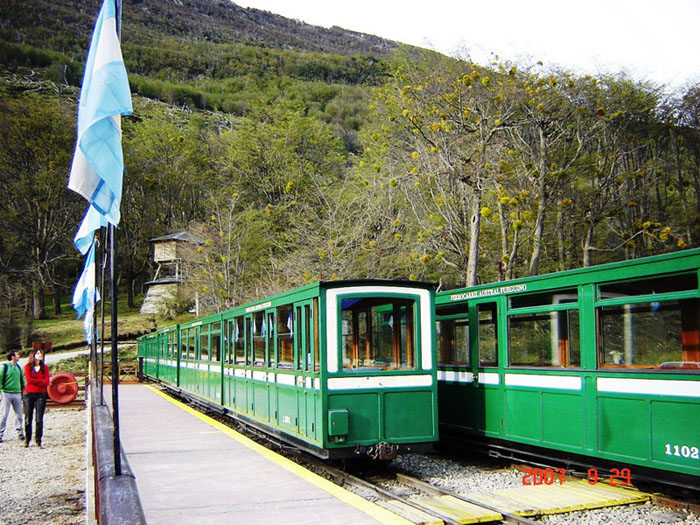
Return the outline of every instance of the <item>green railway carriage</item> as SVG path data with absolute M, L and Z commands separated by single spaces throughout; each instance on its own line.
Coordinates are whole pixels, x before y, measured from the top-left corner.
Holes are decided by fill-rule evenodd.
M 436 329 L 440 426 L 441 438 L 489 445 L 493 450 L 526 451 L 542 458 L 554 451 L 581 465 L 602 464 L 627 468 L 640 477 L 658 476 L 659 470 L 675 472 L 682 483 L 698 486 L 700 471 L 700 291 L 699 286 L 700 250 L 692 250 L 438 293 L 436 297 Z
M 387 459 L 402 451 L 430 449 L 438 436 L 434 317 L 435 285 L 427 283 L 386 280 L 320 282 L 190 322 L 168 327 L 139 339 L 138 350 L 145 374 L 169 387 L 225 412 L 242 421 L 324 458 L 366 456 Z

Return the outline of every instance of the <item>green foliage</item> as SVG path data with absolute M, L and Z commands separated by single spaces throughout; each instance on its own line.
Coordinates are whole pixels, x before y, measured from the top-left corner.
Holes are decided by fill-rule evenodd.
M 186 291 L 181 287 L 178 287 L 174 295 L 165 296 L 160 303 L 158 310 L 158 314 L 161 319 L 171 320 L 176 318 L 177 316 L 188 313 L 193 308 L 195 304 L 191 294 Z
M 3 359 L 6 352 L 12 349 L 18 349 L 22 347 L 22 330 L 18 323 L 12 318 L 5 318 L 0 320 L 0 352 L 2 353 Z
M 235 304 L 319 279 L 390 277 L 439 281 L 446 287 L 513 277 L 694 246 L 700 235 L 700 89 L 691 86 L 680 100 L 664 97 L 659 88 L 620 76 L 581 77 L 539 65 L 493 64 L 485 66 L 407 47 L 399 52 L 393 43 L 337 29 L 321 29 L 220 1 L 125 1 L 123 16 L 123 50 L 134 95 L 134 114 L 122 120 L 126 169 L 119 234 L 120 277 L 130 306 L 154 271 L 150 239 L 184 229 L 203 241 L 186 254 L 189 284 L 199 294 L 202 311 L 219 311 Z M 4 304 L 27 303 L 30 289 L 49 294 L 57 287 L 72 288 L 82 266 L 70 243 L 85 204 L 64 189 L 74 142 L 75 103 L 86 49 L 99 3 L 7 1 L 0 8 L 0 61 L 3 65 L 0 164 L 0 182 L 9 197 L 0 206 L 0 288 Z M 82 339 L 80 323 L 72 320 L 51 337 Z M 184 296 L 167 307 L 168 318 L 188 309 Z

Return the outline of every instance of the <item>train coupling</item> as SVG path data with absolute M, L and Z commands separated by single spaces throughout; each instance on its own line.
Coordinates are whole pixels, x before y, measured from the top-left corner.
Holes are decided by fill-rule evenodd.
M 396 458 L 398 453 L 399 445 L 381 442 L 371 446 L 367 450 L 367 454 L 371 459 L 376 460 L 392 460 Z

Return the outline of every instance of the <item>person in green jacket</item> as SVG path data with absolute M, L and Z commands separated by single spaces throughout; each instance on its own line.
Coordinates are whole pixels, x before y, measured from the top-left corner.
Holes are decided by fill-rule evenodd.
M 23 430 L 22 394 L 25 384 L 25 380 L 21 368 L 18 363 L 19 356 L 16 350 L 10 350 L 7 355 L 7 361 L 0 368 L 0 394 L 2 398 L 0 405 L 0 443 L 2 443 L 5 429 L 10 409 L 12 407 L 15 413 L 17 421 L 16 429 L 20 440 L 24 440 Z

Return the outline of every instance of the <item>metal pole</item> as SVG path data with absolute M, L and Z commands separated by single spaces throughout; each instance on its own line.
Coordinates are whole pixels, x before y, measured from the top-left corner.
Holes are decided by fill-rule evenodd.
M 117 266 L 116 262 L 117 248 L 117 230 L 115 224 L 110 224 L 109 229 L 111 233 L 110 238 L 110 253 L 111 321 L 112 343 L 112 404 L 114 427 L 113 431 L 114 439 L 114 454 L 115 476 L 120 476 L 122 471 L 121 466 L 119 419 L 118 396 L 119 372 L 118 349 L 117 345 L 118 331 L 117 298 L 118 294 L 117 287 Z M 122 0 L 115 0 L 115 11 L 117 38 L 121 40 L 121 16 Z
M 102 298 L 101 305 L 101 327 L 100 348 L 101 348 L 98 368 L 96 372 L 98 375 L 96 376 L 99 387 L 100 397 L 100 406 L 105 404 L 103 391 L 104 377 L 104 356 L 105 330 L 105 300 L 106 296 L 105 291 L 105 279 L 107 259 L 108 231 L 105 227 L 100 229 L 102 241 L 102 260 L 101 267 L 102 271 L 101 276 L 100 293 Z
M 95 378 L 97 361 L 97 335 L 98 331 L 97 318 L 97 310 L 96 306 L 97 302 L 97 295 L 98 291 L 96 285 L 93 297 L 92 322 L 92 337 L 90 349 L 91 376 L 89 379 L 90 389 L 94 383 L 91 381 Z M 97 243 L 97 237 L 92 241 Z M 96 393 L 91 391 L 91 397 Z M 97 272 L 97 268 L 95 265 L 95 272 Z
M 112 346 L 111 351 L 112 373 L 112 399 L 114 450 L 115 476 L 121 476 L 121 468 L 120 439 L 119 424 L 118 390 L 119 376 L 118 349 L 117 343 L 118 335 L 117 304 L 118 294 L 117 290 L 116 265 L 117 241 L 116 234 L 116 226 L 109 224 L 110 238 L 110 288 L 111 310 L 111 326 Z

